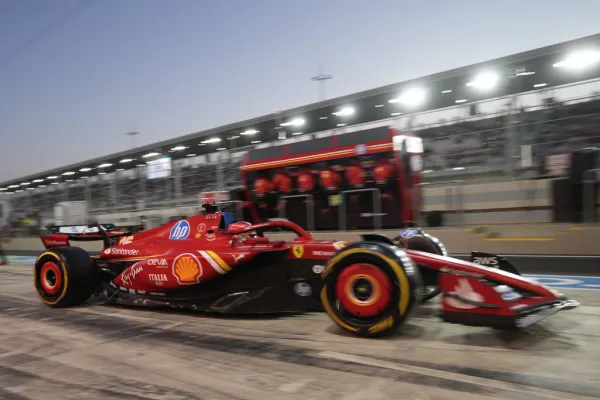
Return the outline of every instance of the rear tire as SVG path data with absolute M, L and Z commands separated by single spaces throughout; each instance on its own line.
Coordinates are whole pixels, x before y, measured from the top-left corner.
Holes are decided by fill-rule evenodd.
M 364 337 L 375 337 L 393 333 L 406 321 L 419 301 L 421 281 L 419 271 L 407 255 L 399 248 L 387 244 L 371 242 L 357 242 L 339 251 L 328 263 L 323 273 L 324 285 L 321 292 L 321 301 L 326 312 L 335 323 L 347 332 Z
M 57 308 L 81 305 L 91 297 L 94 292 L 96 284 L 94 262 L 85 250 L 75 247 L 61 247 L 48 250 L 41 254 L 36 261 L 34 269 L 34 285 L 39 296 L 43 302 L 49 306 Z

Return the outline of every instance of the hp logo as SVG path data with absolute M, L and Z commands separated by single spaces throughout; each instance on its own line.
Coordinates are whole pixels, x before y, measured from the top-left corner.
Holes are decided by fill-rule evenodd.
M 180 221 L 178 221 L 172 228 L 170 232 L 170 236 L 169 239 L 172 240 L 177 240 L 184 239 L 188 238 L 190 231 L 190 226 L 188 222 L 184 220 Z

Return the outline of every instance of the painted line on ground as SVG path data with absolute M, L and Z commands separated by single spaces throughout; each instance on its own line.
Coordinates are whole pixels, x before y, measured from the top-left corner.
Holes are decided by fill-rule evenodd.
M 600 290 L 600 277 L 594 277 L 554 275 L 526 275 L 524 276 L 553 288 L 584 290 Z
M 565 255 L 531 254 L 497 254 L 505 258 L 539 258 L 562 259 L 582 259 L 580 258 L 589 259 L 599 259 L 600 255 Z M 461 253 L 459 254 L 450 254 L 450 256 L 455 257 L 470 257 L 471 255 L 467 253 Z

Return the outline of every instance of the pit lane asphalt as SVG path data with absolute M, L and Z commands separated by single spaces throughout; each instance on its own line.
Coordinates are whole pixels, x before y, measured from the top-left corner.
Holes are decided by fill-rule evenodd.
M 523 274 L 571 275 L 576 276 L 596 276 L 600 275 L 600 256 L 553 255 L 501 255 L 514 265 Z M 41 251 L 7 251 L 8 255 L 37 257 Z M 455 257 L 465 260 L 469 260 L 469 254 L 454 254 Z M 98 254 L 95 252 L 89 252 L 92 254 Z
M 78 308 L 56 310 L 43 305 L 34 292 L 29 265 L 0 267 L 0 399 L 13 400 L 83 398 L 87 400 L 106 399 L 147 400 L 220 399 L 318 399 L 363 400 L 396 399 L 566 399 L 600 398 L 600 382 L 597 375 L 597 355 L 600 349 L 600 291 L 564 291 L 583 304 L 579 309 L 559 313 L 525 332 L 511 333 L 441 323 L 435 316 L 436 304 L 418 309 L 401 333 L 387 339 L 360 339 L 341 332 L 324 314 L 316 313 L 285 317 L 235 318 L 210 317 L 203 314 L 110 307 L 94 303 Z

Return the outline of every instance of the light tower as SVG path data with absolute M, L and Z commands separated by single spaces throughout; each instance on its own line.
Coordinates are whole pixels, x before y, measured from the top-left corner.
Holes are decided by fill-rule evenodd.
M 333 76 L 329 74 L 325 74 L 324 72 L 324 68 L 323 63 L 319 64 L 319 70 L 318 75 L 315 76 L 311 78 L 312 81 L 316 81 L 317 82 L 319 86 L 318 90 L 319 94 L 319 101 L 323 101 L 326 100 L 326 81 L 333 78 Z
M 134 131 L 130 131 L 132 132 L 127 132 L 126 135 L 130 136 L 131 140 L 131 149 L 137 148 L 136 147 L 136 136 L 140 134 L 141 133 Z

